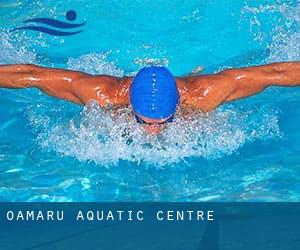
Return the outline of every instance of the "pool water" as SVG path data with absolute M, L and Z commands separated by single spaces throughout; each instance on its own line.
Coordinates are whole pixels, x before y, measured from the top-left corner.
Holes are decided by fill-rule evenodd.
M 0 201 L 300 201 L 299 183 L 300 179 L 300 88 L 273 87 L 256 96 L 224 105 L 207 115 L 200 112 L 179 110 L 174 123 L 168 125 L 164 132 L 156 137 L 148 135 L 131 117 L 131 107 L 114 110 L 110 107 L 103 109 L 92 101 L 83 107 L 47 96 L 35 89 L 14 90 L 0 89 Z M 95 74 L 106 74 L 118 76 L 133 75 L 143 66 L 151 64 L 165 65 L 177 76 L 186 75 L 199 65 L 204 67 L 203 73 L 213 73 L 226 68 L 254 65 L 279 61 L 300 60 L 300 1 L 265 0 L 233 1 L 229 4 L 226 0 L 192 1 L 183 2 L 178 0 L 169 1 L 131 0 L 126 1 L 106 0 L 98 2 L 89 0 L 57 1 L 36 1 L 6 0 L 0 2 L 0 64 L 25 63 L 79 70 Z M 67 21 L 65 15 L 68 10 L 76 10 L 77 16 L 73 23 L 86 23 L 76 35 L 58 37 L 27 30 L 9 32 L 15 28 L 24 25 L 23 21 L 30 18 L 47 17 Z

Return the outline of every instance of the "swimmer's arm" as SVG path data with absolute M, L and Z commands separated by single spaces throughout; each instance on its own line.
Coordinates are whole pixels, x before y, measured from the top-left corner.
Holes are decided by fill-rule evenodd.
M 270 86 L 283 86 L 292 87 L 300 85 L 300 62 L 286 62 L 282 63 L 275 63 L 259 66 L 238 69 L 228 70 L 229 77 L 233 78 L 233 81 L 236 83 L 237 87 L 236 91 L 226 98 L 226 101 L 231 101 L 253 95 L 262 91 L 266 88 Z
M 49 95 L 76 103 L 83 104 L 87 103 L 89 100 L 94 99 L 98 101 L 100 105 L 105 104 L 105 102 L 110 101 L 113 105 L 115 100 L 111 100 L 114 93 L 120 86 L 122 79 L 108 76 L 94 76 L 81 72 L 69 70 L 48 68 L 29 64 L 18 64 L 16 65 L 0 65 L 0 88 L 38 88 Z
M 186 104 L 202 110 L 202 111 L 209 112 L 216 108 L 223 103 L 250 96 L 262 91 L 269 86 L 296 86 L 300 84 L 300 62 L 288 62 L 286 63 L 276 63 L 265 65 L 245 68 L 225 70 L 213 75 L 205 75 L 185 78 L 186 93 L 184 96 L 184 100 Z
M 73 87 L 74 83 L 80 79 L 88 76 L 89 75 L 80 72 L 58 69 L 48 68 L 30 64 L 16 64 L 14 65 L 0 65 L 0 87 L 5 88 L 38 88 L 47 94 L 52 96 L 70 101 L 77 103 L 81 103 L 80 99 L 73 93 Z

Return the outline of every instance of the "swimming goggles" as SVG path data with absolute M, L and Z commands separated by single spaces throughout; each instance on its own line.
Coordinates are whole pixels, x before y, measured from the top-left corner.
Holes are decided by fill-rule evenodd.
M 136 115 L 135 114 L 135 118 L 137 122 L 137 123 L 142 124 L 152 125 L 153 124 L 160 124 L 171 123 L 174 119 L 174 115 L 173 115 L 165 121 L 160 123 L 150 123 L 146 122 Z

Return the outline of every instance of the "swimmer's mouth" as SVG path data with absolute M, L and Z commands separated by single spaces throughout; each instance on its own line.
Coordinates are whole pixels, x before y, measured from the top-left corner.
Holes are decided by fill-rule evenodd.
M 134 115 L 137 123 L 141 124 L 152 125 L 161 125 L 166 123 L 170 123 L 173 122 L 174 116 L 175 115 L 173 115 L 166 120 L 167 121 L 159 122 L 152 122 L 150 123 L 145 121 L 138 116 L 136 115 Z

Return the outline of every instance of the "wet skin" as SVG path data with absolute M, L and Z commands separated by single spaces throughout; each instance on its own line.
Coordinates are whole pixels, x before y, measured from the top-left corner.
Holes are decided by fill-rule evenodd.
M 285 62 L 245 68 L 233 69 L 225 70 L 215 74 L 193 76 L 181 77 L 176 78 L 177 85 L 180 95 L 180 104 L 191 108 L 198 109 L 204 112 L 208 112 L 213 110 L 223 103 L 232 101 L 256 94 L 269 86 L 296 86 L 300 84 L 300 62 Z M 103 107 L 109 104 L 118 106 L 129 105 L 129 88 L 133 77 L 125 77 L 121 78 L 103 75 L 92 75 L 82 72 L 60 69 L 48 68 L 27 64 L 17 64 L 15 65 L 0 65 L 0 87 L 5 88 L 29 88 L 33 87 L 38 88 L 48 95 L 67 100 L 75 103 L 84 105 L 90 100 L 95 100 Z M 143 124 L 144 128 L 152 134 L 156 134 L 160 131 L 165 120 L 155 120 L 144 117 L 139 117 L 151 125 Z

